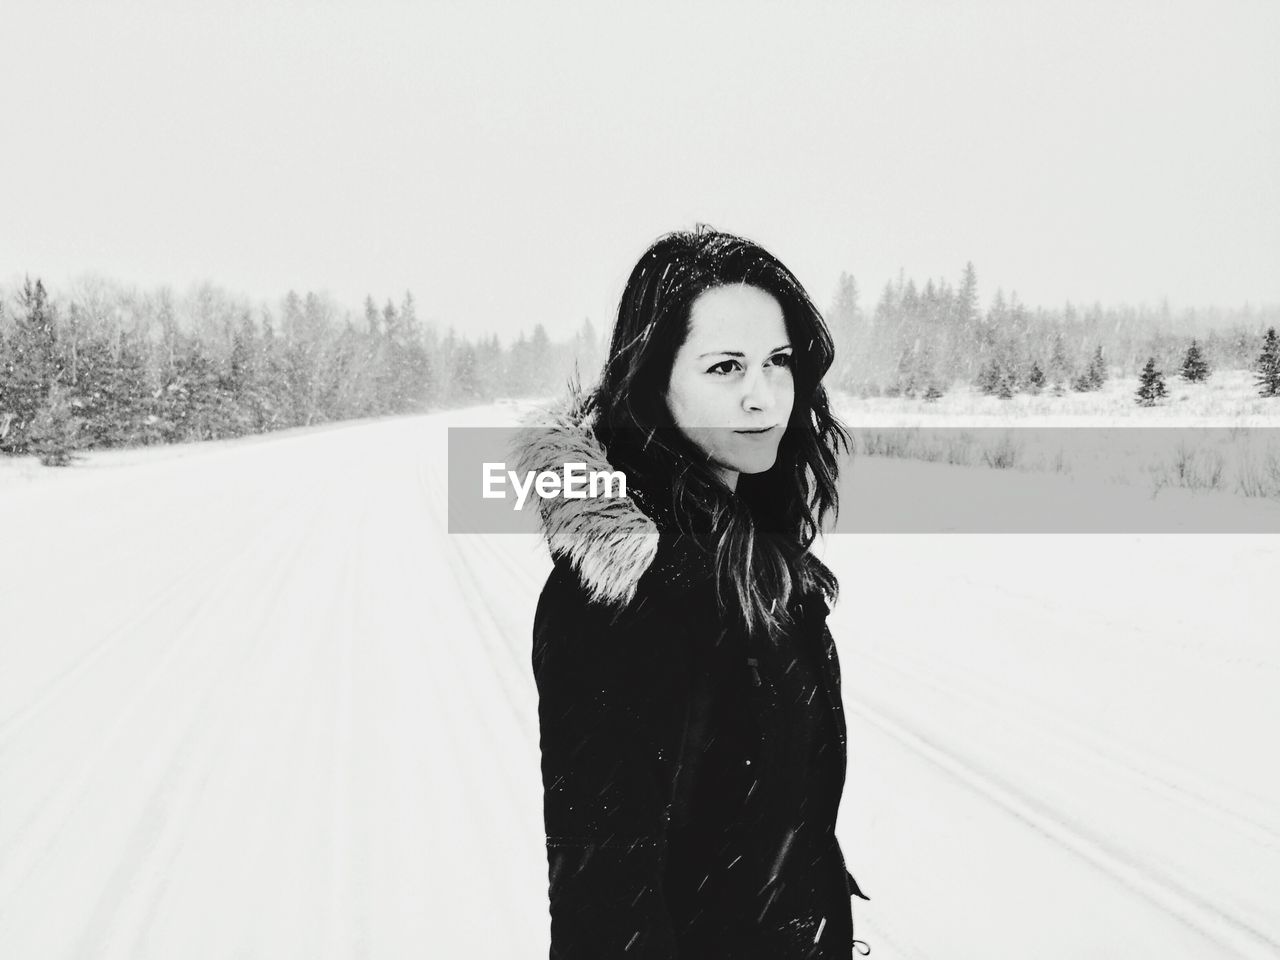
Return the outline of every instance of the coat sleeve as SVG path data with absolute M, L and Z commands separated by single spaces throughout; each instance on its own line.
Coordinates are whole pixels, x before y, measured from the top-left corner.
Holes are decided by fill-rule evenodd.
M 667 821 L 670 813 L 672 764 L 682 730 L 684 693 L 681 670 L 650 619 L 615 623 L 575 592 L 549 582 L 539 603 L 534 629 L 534 669 L 539 695 L 540 743 L 549 880 L 552 960 L 674 960 L 677 956 L 674 932 L 663 889 Z

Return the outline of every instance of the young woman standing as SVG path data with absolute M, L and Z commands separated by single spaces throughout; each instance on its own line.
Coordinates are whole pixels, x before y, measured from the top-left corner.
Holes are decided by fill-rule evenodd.
M 748 239 L 701 228 L 662 236 L 642 255 L 625 285 L 602 379 L 587 395 L 578 389 L 522 432 L 516 449 L 521 471 L 561 470 L 566 462 L 625 474 L 627 496 L 540 500 L 542 528 L 555 563 L 539 600 L 533 628 L 533 666 L 538 687 L 553 960 L 792 960 L 847 957 L 870 950 L 853 936 L 850 896 L 866 898 L 847 869 L 834 829 L 847 769 L 838 655 L 825 619 L 839 589 L 835 575 L 809 552 L 827 514 L 837 511 L 838 451 L 850 437 L 830 411 L 821 380 L 833 361 L 832 342 L 821 315 L 789 269 Z

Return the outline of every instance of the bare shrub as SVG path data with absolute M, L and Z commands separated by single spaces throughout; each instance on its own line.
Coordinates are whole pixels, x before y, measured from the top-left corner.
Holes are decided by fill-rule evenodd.
M 1165 461 L 1156 464 L 1152 472 L 1156 490 L 1166 486 L 1192 490 L 1219 490 L 1223 488 L 1224 457 L 1219 451 L 1190 445 L 1185 441 L 1180 441 L 1177 447 Z
M 1235 490 L 1245 496 L 1280 499 L 1280 447 L 1274 444 L 1268 444 L 1262 451 L 1248 449 L 1241 452 Z
M 927 462 L 937 462 L 943 458 L 945 454 L 944 446 L 938 440 L 936 434 L 931 434 L 926 437 L 918 434 L 914 457 Z
M 1006 433 L 996 442 L 982 450 L 982 460 L 987 466 L 998 469 L 1011 469 L 1017 466 L 1020 459 L 1022 450 L 1021 445 L 1013 440 L 1011 435 Z
M 963 432 L 958 435 L 948 434 L 945 460 L 949 464 L 967 466 L 971 465 L 973 461 L 973 447 L 974 439 L 971 433 Z
M 913 457 L 915 450 L 914 438 L 909 430 L 864 430 L 859 433 L 862 451 L 865 455 L 904 458 Z

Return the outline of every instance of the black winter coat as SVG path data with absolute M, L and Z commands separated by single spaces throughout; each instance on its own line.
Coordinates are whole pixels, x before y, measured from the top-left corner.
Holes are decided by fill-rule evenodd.
M 540 500 L 543 528 L 556 563 L 540 596 L 533 629 L 533 667 L 538 689 L 553 960 L 780 960 L 849 959 L 854 949 L 850 896 L 865 897 L 847 867 L 833 829 L 845 779 L 846 745 L 838 659 L 822 595 L 801 596 L 789 608 L 797 626 L 778 647 L 751 642 L 717 611 L 713 574 L 706 558 L 638 493 L 629 499 Z M 573 397 L 518 440 L 520 469 L 560 469 L 564 462 L 585 462 L 589 470 L 609 467 L 577 397 Z

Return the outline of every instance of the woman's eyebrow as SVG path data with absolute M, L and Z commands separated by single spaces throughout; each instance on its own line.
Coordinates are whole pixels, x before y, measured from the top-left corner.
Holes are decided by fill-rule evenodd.
M 707 352 L 699 355 L 698 360 L 713 355 L 725 355 L 735 357 L 744 357 L 745 353 L 738 351 L 720 350 Z M 772 349 L 769 354 L 777 353 L 782 350 L 791 348 L 791 344 L 787 343 Z

